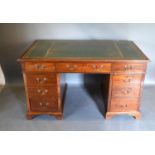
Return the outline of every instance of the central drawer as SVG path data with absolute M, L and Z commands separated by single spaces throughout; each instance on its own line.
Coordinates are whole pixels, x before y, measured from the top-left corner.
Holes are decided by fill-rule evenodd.
M 85 72 L 90 73 L 110 73 L 111 71 L 111 63 L 88 63 L 84 65 L 85 71 Z
M 59 63 L 57 64 L 56 65 L 56 71 L 59 72 L 84 72 L 84 64 L 78 63 Z
M 77 72 L 92 73 L 106 73 L 111 72 L 111 63 L 58 63 L 56 66 L 56 71 L 59 72 Z

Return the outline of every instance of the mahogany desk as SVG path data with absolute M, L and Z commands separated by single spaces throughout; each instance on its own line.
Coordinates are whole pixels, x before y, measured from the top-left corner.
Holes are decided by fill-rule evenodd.
M 143 83 L 146 71 L 147 64 L 149 60 L 136 45 L 132 41 L 95 40 L 36 40 L 31 46 L 20 58 L 19 61 L 21 62 L 23 73 L 27 102 L 27 119 L 32 119 L 33 116 L 43 114 L 52 115 L 59 119 L 63 119 L 63 99 L 64 89 L 61 88 L 60 79 L 60 73 L 65 73 L 106 74 L 106 80 L 103 80 L 103 85 L 105 89 L 103 92 L 106 91 L 106 96 L 104 96 L 107 100 L 107 106 L 106 119 L 111 119 L 113 115 L 124 114 L 128 114 L 138 119 L 140 118 L 140 100 L 142 92 L 143 87 Z

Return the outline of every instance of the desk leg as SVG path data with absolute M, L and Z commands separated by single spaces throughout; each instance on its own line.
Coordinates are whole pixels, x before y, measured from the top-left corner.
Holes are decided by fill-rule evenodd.
M 114 115 L 108 112 L 106 114 L 106 119 L 108 120 L 112 119 L 113 116 Z
M 26 114 L 27 121 L 28 120 L 32 120 L 33 119 L 33 115 L 29 114 Z

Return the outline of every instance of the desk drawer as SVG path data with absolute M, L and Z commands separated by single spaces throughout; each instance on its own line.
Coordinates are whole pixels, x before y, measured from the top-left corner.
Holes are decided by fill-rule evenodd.
M 131 63 L 133 64 L 129 63 L 114 63 L 112 66 L 113 73 L 114 72 L 129 73 L 144 73 L 146 69 L 146 65 L 145 64 Z
M 27 85 L 30 86 L 37 86 L 40 85 L 38 86 L 47 85 L 56 84 L 57 82 L 56 75 L 54 74 L 26 74 Z
M 92 73 L 107 73 L 111 71 L 111 64 L 109 63 L 61 63 L 57 64 L 56 68 L 57 72 L 77 72 Z
M 84 64 L 84 71 L 87 73 L 107 73 L 111 72 L 111 63 L 86 63 L 88 64 Z
M 54 72 L 55 70 L 55 64 L 53 63 L 40 62 L 36 63 L 38 62 L 26 62 L 24 66 L 25 66 L 25 71 L 40 72 Z
M 56 68 L 57 72 L 83 72 L 84 70 L 84 65 L 80 63 L 60 63 L 56 65 Z
M 126 85 L 131 84 L 140 84 L 142 80 L 143 76 L 144 75 L 139 74 L 135 75 L 129 75 L 123 74 L 125 75 L 113 75 L 113 85 L 124 85 L 128 84 Z
M 52 98 L 38 98 L 40 99 L 36 98 L 31 98 L 29 99 L 30 101 L 30 107 L 31 111 L 38 112 L 51 112 L 58 111 L 58 105 L 57 101 Z
M 43 86 L 45 87 L 41 86 L 43 87 L 29 87 L 28 89 L 28 93 L 30 97 L 42 98 L 43 97 L 51 97 L 51 96 L 56 98 L 57 96 L 57 87 L 55 86 Z
M 138 110 L 138 99 L 112 99 L 110 107 L 110 111 L 113 112 L 125 112 L 134 111 Z
M 119 86 L 113 86 L 112 91 L 112 97 L 139 97 L 140 93 L 140 85 L 135 85 L 125 86 L 125 85 L 121 87 Z

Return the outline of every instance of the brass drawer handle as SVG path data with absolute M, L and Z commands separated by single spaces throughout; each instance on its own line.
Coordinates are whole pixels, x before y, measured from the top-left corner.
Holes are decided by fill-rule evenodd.
M 38 83 L 42 83 L 47 81 L 47 78 L 45 77 L 43 78 L 36 78 L 36 80 Z
M 116 107 L 123 108 L 128 108 L 128 105 L 126 103 L 125 105 L 123 104 L 119 105 L 116 105 Z
M 125 90 L 120 91 L 125 95 L 128 95 L 132 90 L 133 89 L 129 88 Z
M 50 104 L 47 102 L 45 103 L 41 102 L 39 103 L 42 108 L 43 106 L 43 108 L 48 106 Z
M 41 64 L 36 64 L 35 67 L 35 69 L 41 70 L 46 68 L 46 66 Z
M 131 83 L 132 82 L 132 78 L 128 77 L 124 79 L 123 78 L 123 82 L 127 83 Z
M 95 63 L 93 66 L 94 69 L 97 69 L 97 65 Z
M 93 64 L 93 68 L 96 69 L 102 69 L 103 67 L 103 65 L 99 65 Z
M 77 65 L 66 65 L 66 69 L 67 68 L 71 70 L 75 69 L 76 67 L 77 69 Z
M 48 91 L 48 89 L 39 89 L 36 91 L 42 95 L 45 95 Z
M 124 68 L 125 71 L 132 70 L 133 68 L 133 66 L 125 65 Z

